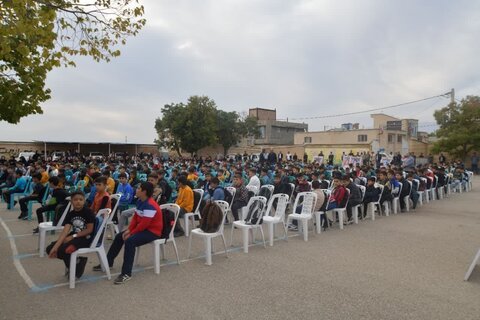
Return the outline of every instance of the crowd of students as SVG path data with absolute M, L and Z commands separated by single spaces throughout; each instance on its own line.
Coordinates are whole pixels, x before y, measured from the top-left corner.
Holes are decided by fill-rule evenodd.
M 461 162 L 430 163 L 404 168 L 397 163 L 379 167 L 373 163 L 350 165 L 345 167 L 300 161 L 266 156 L 256 162 L 243 158 L 229 160 L 195 159 L 163 160 L 151 156 L 126 162 L 112 160 L 100 161 L 87 158 L 70 162 L 16 161 L 0 161 L 0 187 L 4 201 L 10 210 L 10 197 L 16 193 L 25 193 L 19 200 L 20 212 L 19 219 L 28 219 L 28 201 L 36 201 L 42 204 L 36 211 L 37 220 L 40 224 L 51 214 L 52 220 L 57 221 L 70 200 L 71 208 L 64 221 L 64 228 L 58 239 L 46 248 L 50 257 L 62 259 L 68 269 L 71 253 L 79 248 L 87 247 L 93 238 L 95 217 L 99 210 L 114 207 L 110 195 L 121 194 L 113 222 L 117 224 L 120 232 L 114 239 L 107 256 L 110 268 L 124 245 L 124 260 L 121 273 L 114 282 L 120 284 L 130 280 L 135 248 L 159 238 L 162 233 L 163 225 L 162 213 L 159 204 L 176 203 L 180 208 L 180 218 L 211 201 L 224 200 L 231 204 L 231 210 L 234 220 L 240 220 L 240 210 L 246 206 L 251 196 L 261 190 L 268 199 L 272 194 L 283 193 L 294 199 L 299 192 L 312 191 L 318 195 L 315 211 L 325 211 L 346 206 L 347 214 L 346 220 L 337 222 L 349 224 L 353 221 L 353 207 L 363 205 L 359 218 L 365 217 L 369 203 L 378 201 L 388 209 L 394 197 L 399 197 L 401 211 L 405 211 L 408 196 L 415 210 L 421 192 L 435 187 L 436 192 L 449 184 L 455 189 L 465 189 L 470 178 Z M 87 259 L 80 256 L 77 261 L 76 276 L 81 277 L 84 271 Z M 178 221 L 175 231 L 175 237 L 184 236 L 184 230 Z M 203 199 L 199 199 L 193 189 L 203 189 Z M 273 185 L 273 193 L 269 194 L 265 185 Z M 235 188 L 234 196 L 227 190 L 226 186 Z M 333 221 L 326 220 L 322 227 L 327 228 Z M 293 223 L 288 227 L 293 230 L 298 227 Z M 93 270 L 101 270 L 101 266 L 95 266 Z M 32 233 L 39 233 L 36 227 Z M 24 190 L 30 185 L 30 191 Z

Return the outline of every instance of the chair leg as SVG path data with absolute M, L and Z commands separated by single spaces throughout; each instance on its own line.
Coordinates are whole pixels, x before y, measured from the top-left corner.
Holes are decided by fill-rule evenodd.
M 189 237 L 189 216 L 185 215 L 184 218 L 185 234 L 186 237 Z
M 42 258 L 45 256 L 45 250 L 46 234 L 46 230 L 41 228 L 40 227 L 39 234 L 39 257 Z
M 268 223 L 269 237 L 269 245 L 272 246 L 273 246 L 274 232 L 274 223 Z
M 302 229 L 304 241 L 307 242 L 308 240 L 308 220 L 304 219 L 302 219 Z
M 153 244 L 154 262 L 154 271 L 156 274 L 160 274 L 160 244 L 154 242 Z
M 265 238 L 262 226 L 261 224 L 259 227 L 261 235 L 262 235 L 262 239 L 264 244 L 264 248 L 266 248 L 266 245 Z
M 342 231 L 344 228 L 344 219 L 343 210 L 339 210 L 338 212 L 339 222 L 339 226 Z
M 469 278 L 474 269 L 477 264 L 477 263 L 480 259 L 480 249 L 479 249 L 471 264 L 468 269 L 464 279 L 466 281 L 468 281 Z
M 228 256 L 227 249 L 226 241 L 224 236 L 222 232 L 221 236 L 224 246 L 225 251 L 225 255 Z
M 70 258 L 69 277 L 69 288 L 71 289 L 75 288 L 75 283 L 76 267 L 77 253 L 75 252 L 73 253 L 72 253 Z
M 358 206 L 354 206 L 353 208 L 352 206 L 352 212 L 354 219 L 354 223 L 357 224 L 358 224 L 358 219 L 359 209 L 358 209 L 359 207 Z
M 233 234 L 235 226 L 234 227 L 234 223 L 233 221 L 231 228 L 231 237 L 230 246 L 233 246 Z
M 249 229 L 251 232 L 251 229 L 246 228 L 242 228 L 243 247 L 243 249 L 244 253 L 248 253 L 249 239 Z
M 134 260 L 134 264 L 132 265 L 137 266 L 138 266 L 138 259 L 140 252 L 140 246 L 138 247 L 136 247 Z
M 106 271 L 107 279 L 109 280 L 111 279 L 111 275 L 107 257 L 105 250 L 102 245 L 102 247 L 97 251 L 101 265 L 104 270 L 105 273 Z
M 192 234 L 189 238 L 188 246 L 187 257 L 188 258 L 190 258 L 191 254 L 191 245 L 192 241 L 193 233 Z
M 180 262 L 177 246 L 175 240 L 176 239 L 172 239 L 171 241 L 173 245 L 177 260 L 177 263 L 179 266 Z
M 212 244 L 212 240 L 210 237 L 206 237 L 208 238 L 205 238 L 206 244 L 205 252 L 206 256 L 206 265 L 212 265 L 212 255 L 211 250 Z

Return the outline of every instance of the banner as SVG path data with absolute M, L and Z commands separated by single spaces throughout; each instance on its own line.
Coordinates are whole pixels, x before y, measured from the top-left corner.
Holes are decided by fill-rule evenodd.
M 323 161 L 324 157 L 322 156 L 314 156 L 313 158 L 314 162 L 316 162 L 320 165 L 324 164 L 323 163 Z
M 352 156 L 344 155 L 342 159 L 342 167 L 349 167 L 350 163 L 351 164 L 355 167 L 357 164 L 362 165 L 362 157 L 360 156 Z

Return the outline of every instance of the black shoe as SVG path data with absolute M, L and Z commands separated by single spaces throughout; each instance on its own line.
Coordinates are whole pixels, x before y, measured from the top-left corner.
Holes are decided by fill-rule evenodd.
M 39 233 L 39 228 L 37 227 L 33 229 L 33 234 L 35 234 Z
M 23 219 L 25 215 L 24 214 L 23 212 L 21 213 L 20 214 L 18 217 L 19 220 Z
M 103 271 L 101 265 L 102 264 L 97 264 L 99 265 L 95 265 L 92 269 L 94 271 L 101 271 L 99 272 Z M 109 266 L 109 270 L 110 269 L 113 267 Z
M 123 284 L 131 279 L 131 276 L 126 275 L 122 274 L 121 274 L 114 280 L 114 284 L 119 285 L 119 284 Z
M 85 268 L 88 258 L 86 257 L 78 257 L 79 261 L 77 262 L 76 269 L 76 274 L 75 274 L 77 279 L 81 277 L 83 274 L 85 270 Z
M 180 237 L 185 235 L 185 232 L 182 230 L 176 230 L 178 231 L 174 231 L 174 237 Z

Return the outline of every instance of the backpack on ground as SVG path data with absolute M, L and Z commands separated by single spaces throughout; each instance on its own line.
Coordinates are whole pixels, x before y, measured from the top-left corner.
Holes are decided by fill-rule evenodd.
M 203 210 L 201 215 L 202 217 L 200 221 L 200 229 L 207 233 L 213 233 L 217 231 L 221 224 L 223 219 L 223 213 L 220 207 L 214 202 L 208 202 Z
M 160 238 L 165 239 L 169 239 L 169 236 L 173 227 L 175 223 L 175 215 L 173 211 L 166 209 L 162 209 L 161 212 L 162 212 L 163 224 L 162 232 Z
M 248 224 L 249 224 L 253 225 L 257 223 L 258 219 L 261 219 L 259 223 L 261 224 L 263 221 L 263 214 L 264 204 L 259 200 L 254 200 L 249 207 L 247 216 L 245 220 L 247 225 Z

